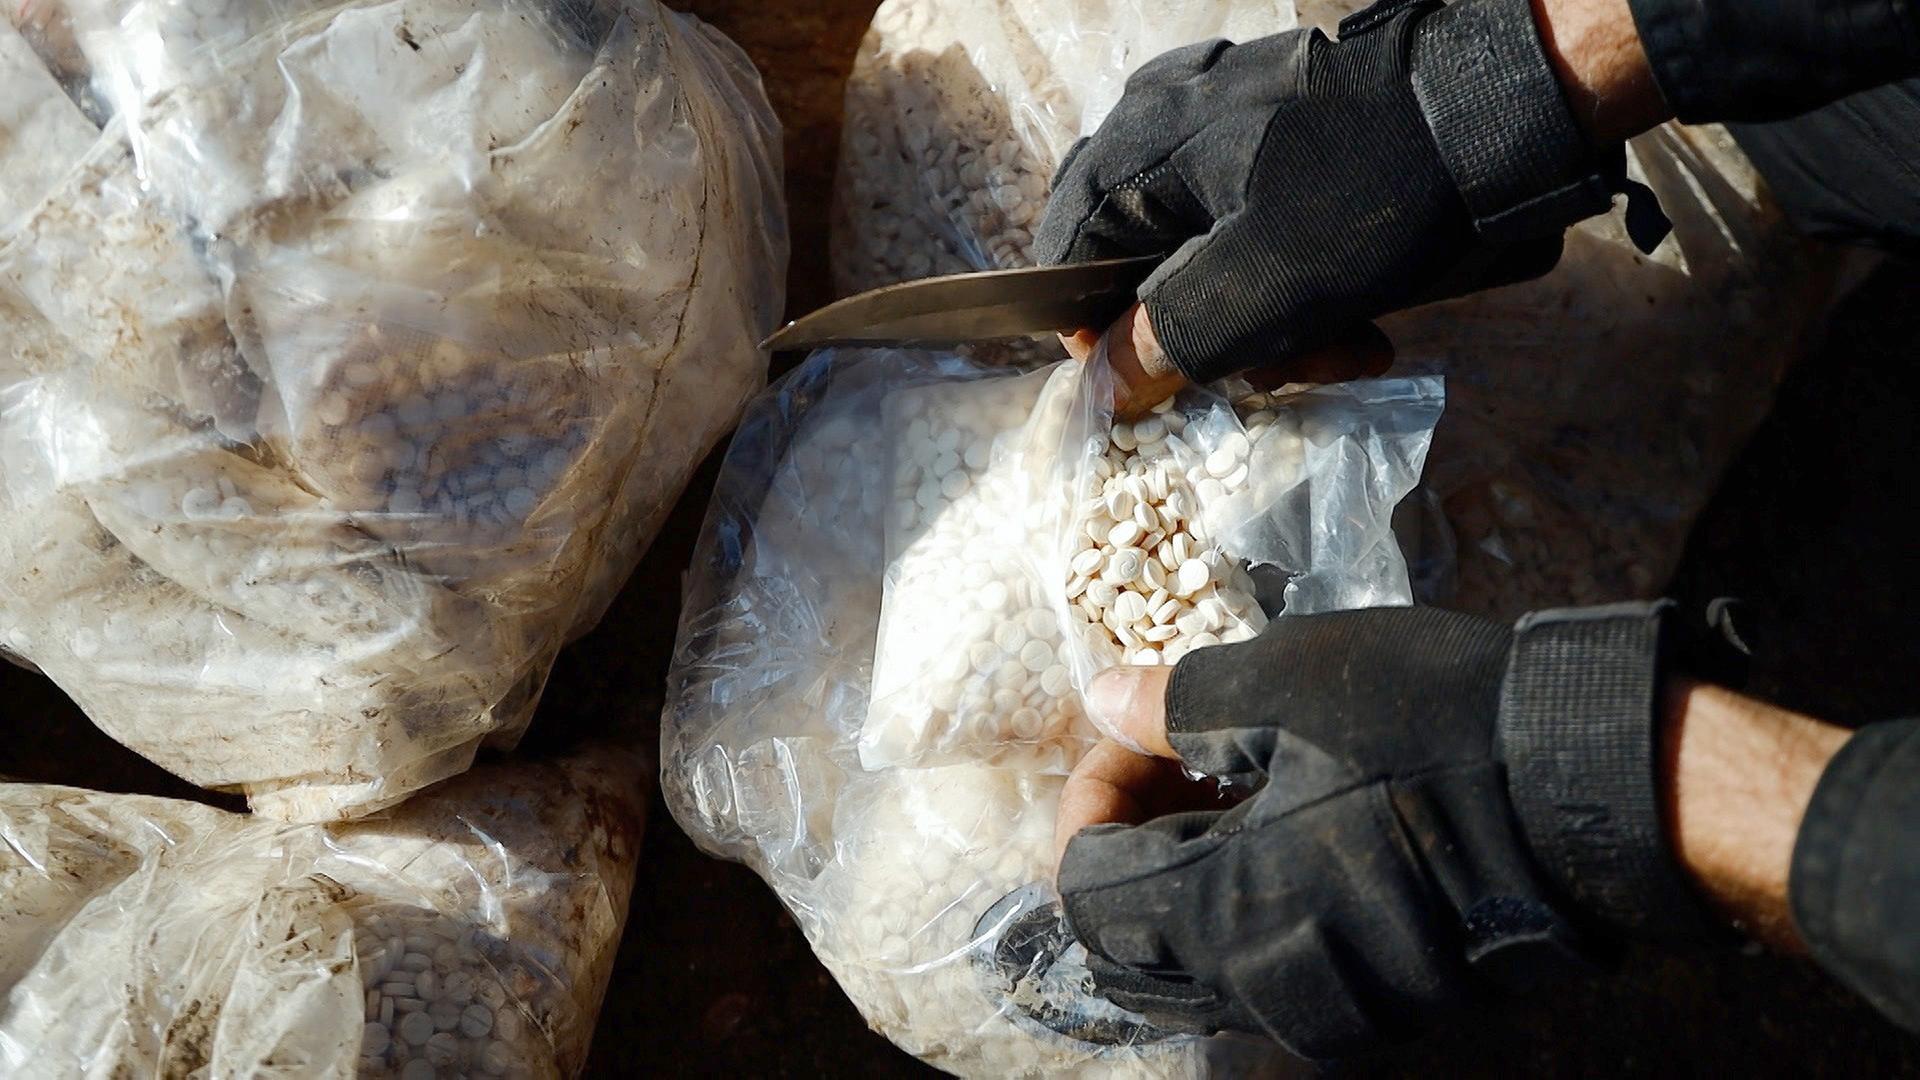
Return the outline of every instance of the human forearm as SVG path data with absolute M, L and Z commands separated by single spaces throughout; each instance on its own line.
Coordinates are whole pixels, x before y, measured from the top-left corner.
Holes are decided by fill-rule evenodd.
M 1657 88 L 1627 0 L 1532 0 L 1533 13 L 1542 43 L 1577 122 L 1598 143 L 1618 142 L 1650 128 L 1672 115 Z
M 1805 949 L 1789 912 L 1789 878 L 1796 835 L 1823 770 L 1850 734 L 1846 730 L 1718 688 L 1688 680 L 1674 680 L 1665 690 L 1662 710 L 1660 784 L 1667 839 L 1680 866 L 1709 905 L 1738 930 L 1785 952 Z

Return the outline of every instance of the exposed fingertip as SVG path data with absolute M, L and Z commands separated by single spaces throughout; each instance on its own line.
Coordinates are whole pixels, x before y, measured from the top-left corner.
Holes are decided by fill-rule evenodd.
M 1100 673 L 1090 683 L 1086 694 L 1089 717 L 1107 736 L 1137 753 L 1166 757 L 1177 757 L 1166 740 L 1165 693 L 1172 668 L 1157 665 L 1116 667 Z

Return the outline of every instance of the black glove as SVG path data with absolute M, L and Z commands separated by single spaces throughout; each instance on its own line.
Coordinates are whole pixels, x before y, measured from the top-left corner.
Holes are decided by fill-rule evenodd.
M 1606 210 L 1625 184 L 1623 151 L 1593 151 L 1579 131 L 1539 42 L 1527 0 L 1468 0 L 1447 9 L 1434 0 L 1386 0 L 1343 21 L 1337 43 L 1316 31 L 1291 31 L 1239 45 L 1216 41 L 1175 50 L 1142 67 L 1095 136 L 1076 145 L 1062 164 L 1034 249 L 1041 264 L 1171 252 L 1139 292 L 1162 349 L 1188 379 L 1202 383 L 1246 367 L 1282 360 L 1348 336 L 1372 318 L 1416 304 L 1540 275 L 1557 262 L 1566 225 Z M 1649 221 L 1648 238 L 1665 225 Z
M 1176 668 L 1166 696 L 1168 741 L 1192 769 L 1265 783 L 1235 809 L 1084 829 L 1068 846 L 1058 878 L 1068 925 L 1087 948 L 1099 992 L 1173 1031 L 1262 1031 L 1305 1057 L 1341 1057 L 1416 1031 L 1452 1006 L 1492 989 L 1514 989 L 1585 966 L 1593 950 L 1624 934 L 1696 936 L 1708 925 L 1665 848 L 1655 799 L 1653 718 L 1664 605 L 1634 604 L 1531 615 L 1515 628 L 1433 608 L 1380 609 L 1276 619 L 1256 641 L 1195 651 Z

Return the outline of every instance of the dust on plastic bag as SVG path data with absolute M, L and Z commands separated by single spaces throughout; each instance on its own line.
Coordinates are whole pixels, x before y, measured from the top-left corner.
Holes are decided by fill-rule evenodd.
M 116 739 L 196 784 L 245 792 L 258 812 L 289 820 L 361 816 L 466 768 L 481 745 L 511 747 L 525 728 L 556 649 L 597 620 L 700 461 L 765 377 L 757 342 L 778 315 L 785 250 L 775 121 L 745 56 L 704 25 L 646 2 L 539 0 L 229 3 L 219 0 L 26 0 L 0 28 L 0 639 L 0 647 L 51 675 Z
M 998 958 L 1012 892 L 1051 878 L 1051 832 L 1061 783 L 1094 737 L 1072 679 L 1075 651 L 1058 537 L 1079 500 L 1065 481 L 1101 452 L 1086 442 L 1103 425 L 1101 367 L 1066 363 L 1027 371 L 916 351 L 819 353 L 751 407 L 724 463 L 691 573 L 663 724 L 663 788 L 675 816 L 706 850 L 750 864 L 773 885 L 829 968 L 872 1025 L 904 1048 L 950 1070 L 977 1075 L 1122 1072 L 1174 1076 L 1253 1052 L 1241 1045 L 1167 1037 L 1066 984 L 1035 990 Z M 1364 382 L 1231 406 L 1198 394 L 1180 406 L 1225 432 L 1257 426 L 1300 437 L 1301 475 L 1243 515 L 1222 501 L 1220 539 L 1242 536 L 1263 560 L 1272 603 L 1408 602 L 1405 565 L 1373 550 L 1393 537 L 1383 524 L 1415 478 L 1440 405 L 1437 379 Z M 1327 543 L 1348 511 L 1375 545 Z M 1096 1024 L 1100 1038 L 1060 1033 L 1033 1012 Z
M 1734 453 L 1769 406 L 1780 375 L 1825 301 L 1830 265 L 1793 237 L 1748 161 L 1722 129 L 1667 124 L 1629 143 L 1629 173 L 1654 188 L 1675 231 L 1649 258 L 1626 235 L 1623 208 L 1572 228 L 1558 269 L 1537 281 L 1402 313 L 1382 321 L 1401 361 L 1394 374 L 1444 374 L 1449 380 L 1448 418 L 1435 436 L 1423 506 L 1444 508 L 1444 521 L 1414 558 L 1422 596 L 1502 618 L 1534 606 L 1619 599 L 1656 593 L 1674 568 L 1687 531 Z M 1152 0 L 885 0 L 876 13 L 848 85 L 833 238 L 835 283 L 849 292 L 931 274 L 1029 265 L 1051 178 L 1073 141 L 1098 129 L 1134 69 L 1169 49 L 1216 36 L 1241 41 L 1303 25 L 1331 28 L 1359 2 L 1241 0 L 1199 5 Z
M 386 813 L 342 825 L 288 825 L 176 800 L 26 783 L 0 783 L 0 1072 L 41 1077 L 199 1075 L 315 1077 L 569 1076 L 583 1064 L 627 909 L 645 809 L 645 777 L 638 758 L 619 751 L 549 764 L 482 767 Z

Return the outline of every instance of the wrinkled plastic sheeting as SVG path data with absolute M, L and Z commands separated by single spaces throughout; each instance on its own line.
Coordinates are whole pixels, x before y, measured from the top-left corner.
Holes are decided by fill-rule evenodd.
M 1406 515 L 1403 544 L 1422 536 L 1413 569 L 1422 598 L 1506 619 L 1534 607 L 1656 595 L 1677 564 L 1685 536 L 1732 457 L 1769 407 L 1781 373 L 1830 296 L 1831 260 L 1794 237 L 1757 174 L 1723 129 L 1665 124 L 1628 144 L 1629 173 L 1655 190 L 1675 230 L 1649 257 L 1626 235 L 1624 206 L 1571 229 L 1559 268 L 1537 281 L 1417 309 L 1381 321 L 1400 358 L 1394 374 L 1443 374 L 1449 381 L 1448 418 L 1436 435 L 1420 506 L 1443 516 Z M 933 274 L 1027 265 L 1057 165 L 1076 139 L 1093 133 L 1123 91 L 1125 76 L 1165 50 L 1212 37 L 1243 40 L 1303 25 L 1331 30 L 1359 2 L 1239 0 L 1197 5 L 1135 0 L 886 0 L 876 13 L 848 84 L 833 239 L 835 281 L 846 292 Z
M 288 825 L 181 801 L 24 783 L 0 785 L 0 1072 L 41 1077 L 214 1075 L 308 1077 L 412 1077 L 426 1062 L 443 1075 L 554 1077 L 577 1075 L 586 1055 L 630 896 L 645 810 L 646 776 L 634 755 L 607 751 L 551 764 L 482 767 L 383 814 L 343 825 Z
M 769 881 L 868 1022 L 904 1048 L 944 1068 L 971 1075 L 1102 1074 L 1187 1075 L 1224 1065 L 1273 1064 L 1244 1044 L 1123 1034 L 1108 1046 L 1064 1036 L 1035 1021 L 1018 1003 L 1024 996 L 985 960 L 1001 927 L 980 922 L 1012 890 L 1051 878 L 1051 833 L 1063 776 L 1096 737 L 1085 721 L 1036 739 L 967 740 L 877 766 L 862 735 L 888 711 L 875 709 L 887 634 L 904 633 L 882 610 L 892 605 L 890 560 L 901 551 L 892 472 L 910 427 L 889 422 L 895 400 L 932 398 L 942 410 L 988 410 L 1005 428 L 985 469 L 1030 478 L 1024 494 L 1042 537 L 1069 496 L 1056 481 L 1075 472 L 1076 425 L 1102 423 L 1100 377 L 1073 363 L 1024 371 L 929 352 L 819 353 L 768 391 L 748 413 L 725 459 L 690 575 L 663 726 L 663 793 L 677 819 L 706 851 L 749 864 Z M 1378 524 L 1375 542 L 1393 545 L 1384 521 L 1415 479 L 1440 406 L 1438 380 L 1386 380 L 1283 396 L 1267 407 L 1312 418 L 1324 454 L 1296 484 L 1240 519 L 1237 534 L 1268 545 L 1280 603 L 1408 602 L 1405 564 L 1322 541 L 1348 512 Z M 1033 542 L 1011 519 L 995 552 L 1003 573 L 1031 575 L 1036 593 L 1063 591 L 1051 544 Z M 956 564 L 951 594 L 913 598 L 935 606 L 933 625 L 958 623 L 970 590 L 986 585 Z M 1223 400 L 1194 398 L 1192 408 L 1235 415 Z M 908 670 L 890 682 L 909 688 L 931 676 Z M 1065 1007 L 1084 1011 L 1093 1001 L 1075 992 Z M 1288 580 L 1317 586 L 1287 592 Z M 966 645 L 949 641 L 926 655 Z
M 699 463 L 765 377 L 758 342 L 779 316 L 786 249 L 776 122 L 745 55 L 704 25 L 646 2 L 599 0 L 279 0 L 26 0 L 0 32 L 0 648 L 47 672 L 113 737 L 193 783 L 247 793 L 256 811 L 291 821 L 354 818 L 463 770 L 481 746 L 511 747 L 526 727 L 556 649 L 597 620 Z

